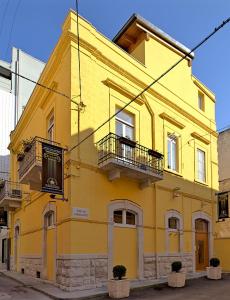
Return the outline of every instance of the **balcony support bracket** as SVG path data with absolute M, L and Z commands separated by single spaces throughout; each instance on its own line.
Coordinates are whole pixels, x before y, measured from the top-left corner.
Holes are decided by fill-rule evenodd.
M 114 170 L 110 170 L 108 174 L 108 177 L 109 181 L 113 181 L 117 179 L 119 179 L 121 174 L 119 173 L 121 173 L 119 169 L 112 169 Z
M 151 186 L 153 182 L 152 181 L 151 179 L 147 179 L 141 182 L 140 183 L 139 185 L 140 189 L 143 189 Z

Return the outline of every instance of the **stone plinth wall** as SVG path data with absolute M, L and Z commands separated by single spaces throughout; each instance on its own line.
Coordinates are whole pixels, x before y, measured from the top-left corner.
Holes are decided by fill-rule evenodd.
M 148 255 L 147 254 L 145 255 L 144 256 L 144 278 L 147 279 L 155 279 L 156 277 L 156 258 L 154 254 L 150 255 L 152 254 Z
M 30 256 L 27 257 L 25 256 L 21 257 L 20 258 L 20 272 L 22 268 L 23 270 L 24 268 L 24 274 L 34 277 L 37 277 L 37 272 L 41 272 L 40 273 L 42 277 L 42 258 L 37 256 L 36 257 Z
M 164 277 L 168 275 L 171 271 L 171 266 L 172 262 L 177 261 L 181 261 L 183 266 L 182 270 L 186 272 L 187 273 L 192 273 L 193 271 L 193 258 L 192 253 L 185 253 L 183 254 L 174 254 L 162 255 L 158 255 L 158 267 L 159 277 Z
M 57 273 L 56 282 L 62 289 L 69 290 L 79 290 L 91 288 L 100 287 L 106 284 L 108 277 L 108 260 L 107 256 L 103 255 L 74 255 L 68 259 L 68 256 L 59 257 L 57 260 Z

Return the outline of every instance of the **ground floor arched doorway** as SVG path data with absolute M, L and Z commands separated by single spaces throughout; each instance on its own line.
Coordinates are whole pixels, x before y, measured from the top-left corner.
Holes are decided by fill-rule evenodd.
M 136 204 L 128 200 L 124 200 L 118 199 L 110 202 L 109 207 L 109 216 L 108 239 L 108 277 L 109 279 L 113 277 L 112 272 L 113 266 L 118 265 L 123 265 L 127 268 L 127 272 L 126 277 L 130 279 L 143 278 L 143 213 L 141 208 Z
M 208 229 L 209 225 L 208 226 L 208 221 L 200 218 L 199 218 L 195 220 L 195 256 L 196 270 L 198 271 L 202 271 L 206 269 L 206 268 L 209 264 L 209 233 Z

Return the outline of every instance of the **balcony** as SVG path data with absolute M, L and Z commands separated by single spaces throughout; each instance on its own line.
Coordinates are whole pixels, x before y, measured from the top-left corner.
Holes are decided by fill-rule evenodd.
M 19 208 L 21 206 L 22 196 L 22 189 L 21 184 L 10 181 L 2 181 L 0 184 L 0 207 L 7 207 L 13 209 Z
M 156 151 L 147 148 L 135 142 L 125 138 L 112 133 L 110 133 L 102 139 L 96 144 L 98 145 L 99 157 L 98 164 L 101 169 L 107 171 L 109 180 L 112 181 L 121 177 L 121 175 L 127 177 L 134 179 L 138 181 L 141 188 L 149 186 L 150 184 L 163 179 L 163 155 Z
M 36 190 L 40 191 L 42 187 L 42 144 L 43 142 L 49 144 L 55 145 L 59 145 L 58 143 L 44 139 L 39 137 L 35 137 L 31 142 L 30 144 L 25 146 L 24 149 L 24 153 L 18 155 L 19 167 L 18 171 L 19 175 L 19 182 L 25 184 L 29 184 L 31 190 Z

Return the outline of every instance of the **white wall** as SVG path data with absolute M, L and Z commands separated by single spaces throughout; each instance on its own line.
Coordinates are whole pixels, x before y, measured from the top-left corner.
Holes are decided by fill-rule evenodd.
M 0 178 L 6 178 L 8 177 L 6 173 L 1 173 L 4 172 L 9 172 L 9 151 L 7 148 L 10 142 L 10 133 L 14 128 L 14 98 L 12 94 L 7 92 L 0 89 Z
M 19 49 L 13 48 L 12 53 L 12 57 L 11 70 L 36 82 L 37 82 L 42 72 L 45 65 L 44 63 Z M 12 74 L 12 93 L 17 96 L 15 100 L 16 106 L 16 122 L 18 121 L 22 113 L 24 108 L 26 105 L 35 86 L 35 84 L 29 81 L 14 74 Z

